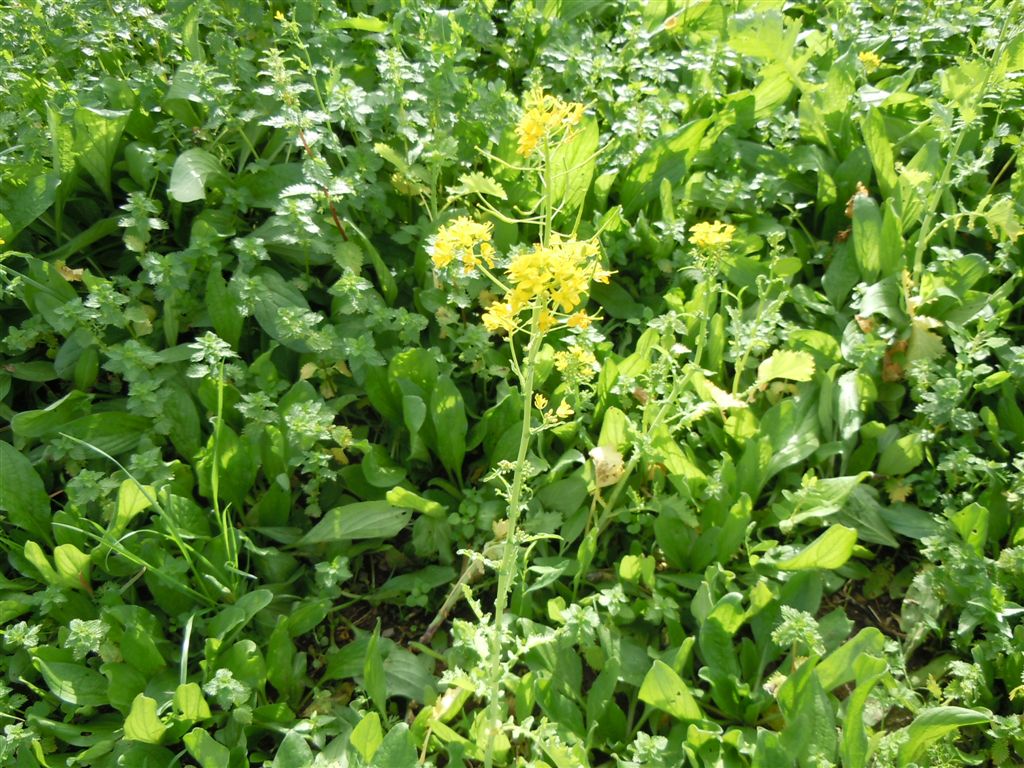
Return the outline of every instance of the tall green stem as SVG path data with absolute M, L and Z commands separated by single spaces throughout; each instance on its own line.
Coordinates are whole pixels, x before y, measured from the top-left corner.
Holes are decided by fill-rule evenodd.
M 498 574 L 498 581 L 494 609 L 493 632 L 490 642 L 490 672 L 489 676 L 490 698 L 487 713 L 487 725 L 488 733 L 484 764 L 488 768 L 492 767 L 495 740 L 500 716 L 502 643 L 501 630 L 509 597 L 517 571 L 516 564 L 518 549 L 518 522 L 520 517 L 527 456 L 531 436 L 533 391 L 536 360 L 544 335 L 539 326 L 541 310 L 535 307 L 530 321 L 530 336 L 524 364 L 520 370 L 523 404 L 523 416 L 520 439 L 508 501 L 507 527 Z

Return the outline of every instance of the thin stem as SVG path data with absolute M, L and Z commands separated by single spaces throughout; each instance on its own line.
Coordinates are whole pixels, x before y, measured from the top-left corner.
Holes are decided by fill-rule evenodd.
M 485 768 L 491 768 L 493 764 L 495 736 L 500 712 L 502 647 L 501 632 L 509 596 L 516 573 L 516 561 L 518 550 L 518 524 L 520 516 L 527 456 L 531 435 L 533 389 L 536 361 L 544 334 L 540 327 L 541 308 L 534 306 L 530 324 L 530 339 L 527 349 L 525 364 L 520 376 L 523 404 L 523 416 L 520 439 L 509 497 L 507 527 L 498 574 L 498 581 L 494 612 L 493 629 L 490 645 L 490 700 L 487 712 L 487 723 L 488 735 L 484 763 Z

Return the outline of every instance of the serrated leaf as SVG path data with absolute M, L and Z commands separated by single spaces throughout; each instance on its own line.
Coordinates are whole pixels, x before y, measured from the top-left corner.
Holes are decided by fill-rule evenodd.
M 814 541 L 794 556 L 777 563 L 778 569 L 789 571 L 812 570 L 816 569 L 833 570 L 842 566 L 849 560 L 857 541 L 857 530 L 841 525 L 833 525 Z
M 507 200 L 507 195 L 501 184 L 491 177 L 479 172 L 459 176 L 459 184 L 448 188 L 447 191 L 450 196 L 460 196 L 472 194 L 478 194 L 496 197 L 502 200 Z
M 794 381 L 810 381 L 815 371 L 814 359 L 811 354 L 802 351 L 784 350 L 777 350 L 759 365 L 758 370 L 757 383 L 759 387 L 763 388 L 771 381 L 778 379 Z
M 915 318 L 911 324 L 911 331 L 906 352 L 906 358 L 908 362 L 924 359 L 934 359 L 946 355 L 946 348 L 941 337 L 931 331 L 928 326 L 927 322 L 919 318 Z

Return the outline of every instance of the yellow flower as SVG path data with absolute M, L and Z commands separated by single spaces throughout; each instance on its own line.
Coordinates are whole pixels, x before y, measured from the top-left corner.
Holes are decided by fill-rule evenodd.
M 881 58 L 877 54 L 872 51 L 863 51 L 858 54 L 858 58 L 865 68 L 865 70 L 869 73 L 873 72 L 881 66 L 883 62 Z
M 508 278 L 512 285 L 511 300 L 514 304 L 525 306 L 535 299 L 552 304 L 563 312 L 572 312 L 582 301 L 582 295 L 589 287 L 590 281 L 607 282 L 611 273 L 597 267 L 598 246 L 595 240 L 580 241 L 574 240 L 563 241 L 558 235 L 554 235 L 549 246 L 537 245 L 530 251 L 522 252 L 514 257 L 508 267 Z
M 500 330 L 510 334 L 518 328 L 517 318 L 521 307 L 515 308 L 510 302 L 493 302 L 482 316 L 482 321 L 487 331 L 492 332 Z
M 539 410 L 543 410 L 548 406 L 548 401 L 546 397 L 541 393 L 537 393 L 534 397 L 534 403 L 535 407 Z
M 279 22 L 285 22 L 286 18 L 282 11 L 278 10 L 274 15 L 274 19 Z
M 435 237 L 431 255 L 435 269 L 445 269 L 453 261 L 461 262 L 464 273 L 469 273 L 478 268 L 482 263 L 493 268 L 495 251 L 491 241 L 493 228 L 491 223 L 478 223 L 467 217 L 459 217 L 440 229 Z
M 525 157 L 532 155 L 545 140 L 551 141 L 564 134 L 581 121 L 584 110 L 582 103 L 566 102 L 559 98 L 544 93 L 542 88 L 536 87 L 525 96 L 524 112 L 517 125 L 516 132 L 519 141 L 517 149 L 518 154 Z
M 701 222 L 691 227 L 690 243 L 699 248 L 708 249 L 726 246 L 732 242 L 736 227 L 716 220 L 712 222 Z
M 556 409 L 555 414 L 559 419 L 565 420 L 571 417 L 574 413 L 573 408 L 569 405 L 567 401 L 563 400 Z
M 566 320 L 566 326 L 573 328 L 585 329 L 591 326 L 591 317 L 582 311 L 578 311 L 569 316 Z

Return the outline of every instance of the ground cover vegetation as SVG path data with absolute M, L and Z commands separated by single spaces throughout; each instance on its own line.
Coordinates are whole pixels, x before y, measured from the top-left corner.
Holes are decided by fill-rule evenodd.
M 1024 458 L 1021 250 L 1024 24 L 1019 1 L 835 0 L 821 3 L 684 0 L 233 1 L 28 0 L 0 5 L 0 542 L 0 764 L 5 766 L 408 767 L 944 766 L 1024 764 Z

